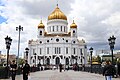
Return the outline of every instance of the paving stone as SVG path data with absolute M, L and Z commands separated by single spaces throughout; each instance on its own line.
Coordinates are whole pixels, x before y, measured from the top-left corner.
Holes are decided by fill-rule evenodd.
M 72 70 L 60 72 L 57 70 L 49 70 L 45 71 L 41 71 L 30 73 L 30 75 L 31 79 L 29 80 L 105 80 L 104 76 L 103 76 L 99 74 L 84 72 L 78 71 L 74 71 Z M 16 78 L 16 80 L 22 80 L 22 75 L 17 75 Z M 113 78 L 113 80 L 120 80 L 120 78 Z M 1 80 L 11 80 L 11 78 L 9 79 L 0 79 Z

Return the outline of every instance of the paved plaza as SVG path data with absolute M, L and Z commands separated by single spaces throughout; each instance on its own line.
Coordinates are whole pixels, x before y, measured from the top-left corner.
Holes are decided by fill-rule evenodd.
M 48 70 L 46 71 L 42 71 L 34 72 L 30 74 L 31 78 L 30 80 L 105 80 L 103 76 L 99 74 L 85 72 L 78 71 L 80 72 L 71 70 L 67 71 L 64 71 L 60 73 L 58 70 Z M 22 75 L 17 75 L 16 78 L 16 80 L 22 80 Z M 120 78 L 113 78 L 113 80 L 120 80 Z M 0 79 L 3 80 L 11 80 L 11 78 L 9 79 Z

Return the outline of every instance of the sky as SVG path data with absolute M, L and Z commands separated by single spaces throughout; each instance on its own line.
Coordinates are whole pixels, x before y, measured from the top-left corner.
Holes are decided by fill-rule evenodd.
M 12 42 L 10 52 L 10 54 L 16 54 L 17 56 L 18 46 L 18 31 L 16 31 L 16 26 L 17 28 L 20 24 L 23 28 L 23 31 L 21 31 L 20 37 L 20 57 L 24 52 L 26 47 L 28 47 L 28 41 L 32 39 L 36 40 L 37 38 L 37 27 L 40 22 L 41 18 L 43 21 L 46 27 L 48 17 L 50 14 L 55 8 L 57 3 L 62 12 L 67 16 L 68 24 L 68 28 L 74 19 L 78 29 L 78 35 L 80 39 L 84 39 L 86 42 L 88 50 L 89 50 L 90 47 L 93 47 L 95 51 L 96 50 L 109 50 L 108 38 L 113 35 L 117 38 L 116 39 L 115 50 L 120 50 L 120 45 L 119 47 L 120 41 L 120 16 L 120 0 L 0 0 L 0 52 L 1 50 L 3 54 L 6 54 L 6 50 L 5 39 L 4 39 L 7 35 L 12 38 Z

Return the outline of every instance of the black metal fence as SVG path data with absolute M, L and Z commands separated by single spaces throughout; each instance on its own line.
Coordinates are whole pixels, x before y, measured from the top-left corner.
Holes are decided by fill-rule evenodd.
M 7 67 L 0 67 L 0 79 L 3 79 L 10 78 L 11 74 L 11 72 L 12 71 L 8 70 L 8 77 L 7 74 Z M 41 70 L 37 67 L 31 67 L 30 70 L 30 72 L 35 72 Z M 16 72 L 16 75 L 18 75 L 22 74 L 22 68 L 20 67 L 19 66 Z
M 6 79 L 7 77 L 7 67 L 0 67 L 0 79 L 3 79 L 1 78 Z M 9 70 L 8 73 L 10 73 Z M 10 75 L 9 74 L 9 76 L 10 76 Z
M 95 73 L 102 74 L 103 70 L 103 68 L 101 67 L 92 67 L 92 73 Z M 91 72 L 91 67 L 85 67 L 84 71 L 89 72 Z

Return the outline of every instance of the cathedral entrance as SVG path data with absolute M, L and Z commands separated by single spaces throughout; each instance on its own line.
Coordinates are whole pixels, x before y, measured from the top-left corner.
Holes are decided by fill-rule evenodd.
M 66 65 L 69 65 L 69 60 L 70 59 L 66 58 Z
M 50 65 L 50 60 L 51 59 L 47 58 L 46 63 L 48 65 Z
M 55 64 L 58 65 L 60 64 L 60 60 L 59 57 L 56 57 Z

